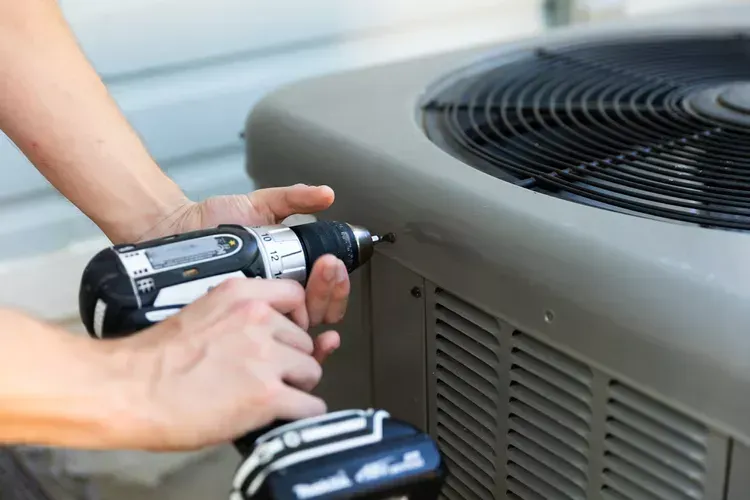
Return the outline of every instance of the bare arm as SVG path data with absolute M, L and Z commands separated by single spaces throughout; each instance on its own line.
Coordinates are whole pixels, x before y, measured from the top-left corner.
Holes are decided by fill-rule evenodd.
M 128 377 L 126 354 L 114 351 L 111 344 L 73 335 L 14 312 L 0 309 L 0 443 L 18 443 L 90 448 L 111 448 L 126 444 L 128 431 L 143 426 L 135 425 L 134 411 L 146 410 L 141 398 L 136 391 L 138 378 L 132 373 Z
M 74 335 L 17 313 L 0 309 L 0 444 L 28 444 L 93 449 L 188 450 L 221 443 L 277 419 L 294 420 L 326 412 L 325 402 L 308 394 L 320 380 L 322 369 L 313 356 L 313 342 L 309 335 L 285 316 L 305 308 L 305 291 L 299 284 L 277 280 L 254 280 L 238 279 L 226 281 L 173 317 L 134 336 L 109 341 Z
M 90 218 L 115 242 L 131 241 L 188 202 L 179 187 L 161 171 L 109 95 L 106 88 L 79 48 L 55 0 L 0 0 L 0 127 L 17 145 L 43 175 L 65 196 Z

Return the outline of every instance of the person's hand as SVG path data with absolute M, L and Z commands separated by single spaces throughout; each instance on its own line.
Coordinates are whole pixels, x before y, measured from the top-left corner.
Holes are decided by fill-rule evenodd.
M 249 226 L 280 223 L 292 215 L 317 213 L 330 207 L 334 200 L 334 193 L 330 187 L 298 185 L 257 190 L 246 195 L 217 196 L 198 203 L 188 203 L 180 208 L 178 212 L 155 227 L 141 239 L 149 239 L 198 229 L 214 227 L 220 224 L 237 224 Z M 332 255 L 324 255 L 314 265 L 308 281 L 306 301 L 309 323 L 301 326 L 305 329 L 323 324 L 333 324 L 339 322 L 345 314 L 350 290 L 349 276 L 344 263 Z M 315 338 L 315 357 L 321 362 L 340 346 L 340 338 L 336 332 L 327 332 Z
M 193 449 L 229 441 L 278 419 L 294 420 L 326 413 L 326 404 L 308 393 L 319 383 L 322 368 L 312 356 L 313 342 L 309 335 L 285 315 L 296 319 L 305 314 L 305 291 L 293 281 L 233 279 L 223 283 L 173 316 L 137 335 L 118 340 L 117 356 L 128 356 L 129 373 L 142 388 L 145 409 L 138 422 L 131 424 L 130 434 L 138 434 L 137 445 L 141 449 L 164 450 Z

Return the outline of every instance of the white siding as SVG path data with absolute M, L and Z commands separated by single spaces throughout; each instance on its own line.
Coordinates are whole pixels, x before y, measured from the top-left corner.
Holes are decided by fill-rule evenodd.
M 747 0 L 627 0 L 623 2 L 626 6 L 625 11 L 627 15 L 650 15 L 662 13 L 670 11 L 680 11 L 711 6 L 718 6 L 722 4 L 726 5 L 747 2 Z

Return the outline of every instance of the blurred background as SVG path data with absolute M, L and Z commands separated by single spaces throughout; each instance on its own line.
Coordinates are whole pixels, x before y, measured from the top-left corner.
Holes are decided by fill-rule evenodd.
M 194 200 L 217 194 L 246 192 L 254 188 L 244 169 L 244 145 L 241 135 L 245 119 L 255 103 L 268 91 L 294 80 L 460 48 L 527 37 L 561 26 L 672 12 L 745 0 L 316 0 L 277 0 L 270 2 L 244 0 L 59 0 L 82 46 L 125 113 L 159 163 Z M 81 270 L 91 256 L 108 243 L 95 226 L 48 184 L 3 135 L 0 144 L 0 305 L 19 308 L 79 332 L 76 298 Z M 58 499 L 156 499 L 209 500 L 225 498 L 238 457 L 228 447 L 191 454 L 152 454 L 129 452 L 90 453 L 65 450 L 23 450 L 24 457 Z

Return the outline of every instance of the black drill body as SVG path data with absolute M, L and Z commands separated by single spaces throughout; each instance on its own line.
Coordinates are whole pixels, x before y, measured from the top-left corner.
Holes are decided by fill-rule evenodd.
M 89 263 L 83 273 L 79 296 L 80 316 L 89 334 L 101 338 L 119 337 L 131 334 L 167 318 L 223 281 L 232 277 L 293 279 L 304 285 L 316 260 L 324 254 L 333 254 L 344 262 L 350 273 L 368 261 L 375 245 L 384 240 L 359 227 L 335 221 L 317 221 L 297 226 L 263 226 L 247 228 L 235 225 L 221 225 L 215 228 L 199 230 L 135 244 L 121 244 L 100 251 Z

